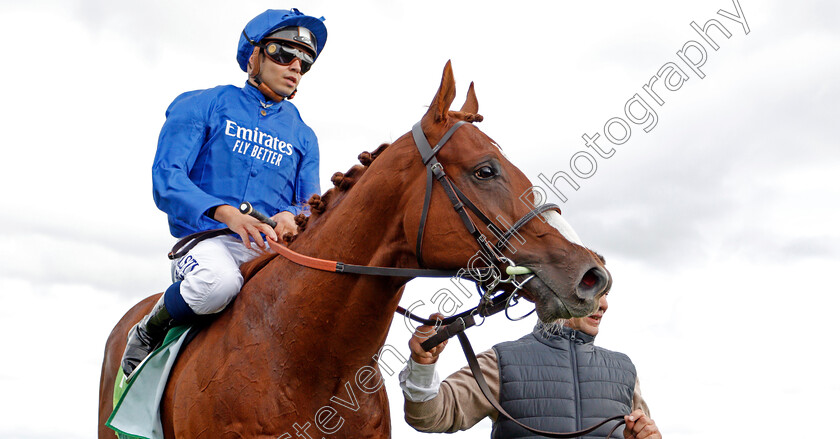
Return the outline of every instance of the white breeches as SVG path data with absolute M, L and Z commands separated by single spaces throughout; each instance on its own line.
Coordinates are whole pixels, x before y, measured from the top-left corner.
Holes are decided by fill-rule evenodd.
M 239 292 L 244 281 L 239 268 L 242 263 L 249 261 L 262 254 L 264 251 L 257 251 L 258 245 L 252 242 L 252 249 L 247 249 L 236 235 L 227 235 L 207 239 L 199 243 L 187 254 L 172 262 L 172 272 L 173 282 L 181 281 L 180 292 L 187 305 L 198 315 L 214 314 L 223 310 Z

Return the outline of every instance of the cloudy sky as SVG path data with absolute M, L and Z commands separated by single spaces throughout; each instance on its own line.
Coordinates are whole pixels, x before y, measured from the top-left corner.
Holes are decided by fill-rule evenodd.
M 421 116 L 437 88 L 444 63 L 451 58 L 462 98 L 470 81 L 475 81 L 484 121 L 480 126 L 536 184 L 542 184 L 586 243 L 606 256 L 615 282 L 598 344 L 632 356 L 655 421 L 668 438 L 749 437 L 762 430 L 765 437 L 824 436 L 840 388 L 830 354 L 839 330 L 832 313 L 840 303 L 835 277 L 839 265 L 840 142 L 837 135 L 840 65 L 837 3 L 739 0 L 746 26 L 724 15 L 737 12 L 731 0 L 675 2 L 479 2 L 428 1 L 405 4 L 381 0 L 348 2 L 311 1 L 296 5 L 308 14 L 327 17 L 329 41 L 318 63 L 304 79 L 294 102 L 321 139 L 323 188 L 333 172 L 351 167 L 358 153 L 399 137 Z M 95 437 L 98 379 L 105 339 L 118 318 L 135 302 L 168 286 L 167 252 L 172 243 L 164 216 L 152 203 L 150 169 L 165 108 L 179 92 L 245 81 L 234 60 L 236 41 L 245 22 L 264 9 L 296 6 L 262 1 L 234 2 L 0 1 L 1 121 L 6 138 L 0 176 L 5 207 L 0 211 L 0 330 L 4 346 L 0 372 L 0 438 Z M 499 317 L 469 333 L 479 351 L 529 332 L 535 317 L 514 324 Z M 402 421 L 402 399 L 395 376 L 387 378 L 395 438 L 423 438 Z M 402 304 L 429 299 L 440 283 L 412 282 Z M 710 29 L 717 51 L 691 28 L 716 18 L 731 36 Z M 387 342 L 407 353 L 408 330 L 396 319 Z M 465 363 L 454 343 L 440 361 L 444 376 Z M 555 179 L 565 203 L 544 184 L 562 171 L 576 178 L 577 191 Z M 672 90 L 654 82 L 659 102 L 645 89 L 655 75 L 669 76 Z M 488 438 L 488 422 L 455 437 Z M 704 48 L 706 61 L 694 72 L 677 52 L 697 62 L 701 53 L 691 42 Z M 601 154 L 581 138 L 596 136 Z

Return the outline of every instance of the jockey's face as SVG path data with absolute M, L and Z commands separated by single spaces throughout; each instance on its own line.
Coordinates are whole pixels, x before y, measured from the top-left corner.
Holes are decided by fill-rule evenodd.
M 292 94 L 298 86 L 302 77 L 300 60 L 296 58 L 288 65 L 282 65 L 272 61 L 264 55 L 261 55 L 261 79 L 276 93 L 282 96 L 288 96 Z
M 269 59 L 261 50 L 255 61 L 260 63 L 259 77 L 264 84 L 277 94 L 286 97 L 292 94 L 299 85 L 302 77 L 301 66 L 301 61 L 296 58 L 287 65 L 282 65 Z M 251 71 L 251 63 L 256 59 L 252 56 L 249 65 L 249 75 Z
M 589 316 L 580 318 L 571 318 L 566 322 L 566 326 L 580 331 L 592 336 L 596 336 L 599 331 L 599 326 L 603 316 L 608 307 L 607 294 L 604 294 L 599 301 L 599 307 L 597 311 Z

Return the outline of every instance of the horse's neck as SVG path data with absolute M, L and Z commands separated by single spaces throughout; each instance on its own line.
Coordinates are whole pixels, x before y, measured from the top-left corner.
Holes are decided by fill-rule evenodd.
M 297 343 L 293 350 L 303 358 L 318 358 L 321 363 L 354 368 L 370 363 L 383 344 L 400 297 L 403 279 L 375 276 L 331 273 L 298 266 L 287 260 L 280 259 L 267 267 L 269 282 L 277 283 L 282 292 L 280 300 L 273 300 L 271 313 L 278 318 L 276 323 L 281 330 L 282 343 Z M 400 224 L 385 224 L 382 220 L 395 215 L 383 215 L 367 218 L 358 208 L 352 211 L 349 206 L 359 206 L 352 200 L 345 200 L 331 214 L 332 218 L 322 218 L 315 228 L 308 230 L 293 245 L 294 250 L 304 255 L 360 265 L 391 266 L 404 265 L 408 253 L 399 242 Z M 263 285 L 264 294 L 275 295 L 270 285 Z M 382 213 L 382 209 L 369 206 L 367 210 Z

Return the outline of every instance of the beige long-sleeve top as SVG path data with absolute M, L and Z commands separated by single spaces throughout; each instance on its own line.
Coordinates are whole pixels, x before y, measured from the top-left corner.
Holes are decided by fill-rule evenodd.
M 407 423 L 419 431 L 428 432 L 454 432 L 468 429 L 488 416 L 495 422 L 499 414 L 486 399 L 477 384 L 469 367 L 465 367 L 451 375 L 442 382 L 435 398 L 422 402 L 415 402 L 404 392 L 406 398 L 404 410 Z M 498 362 L 495 351 L 491 349 L 476 356 L 489 388 L 496 399 L 500 398 L 500 380 Z M 639 382 L 637 375 L 633 397 L 632 410 L 640 409 L 649 417 L 649 409 L 641 394 Z M 407 379 L 411 380 L 411 368 L 419 366 L 409 359 Z

